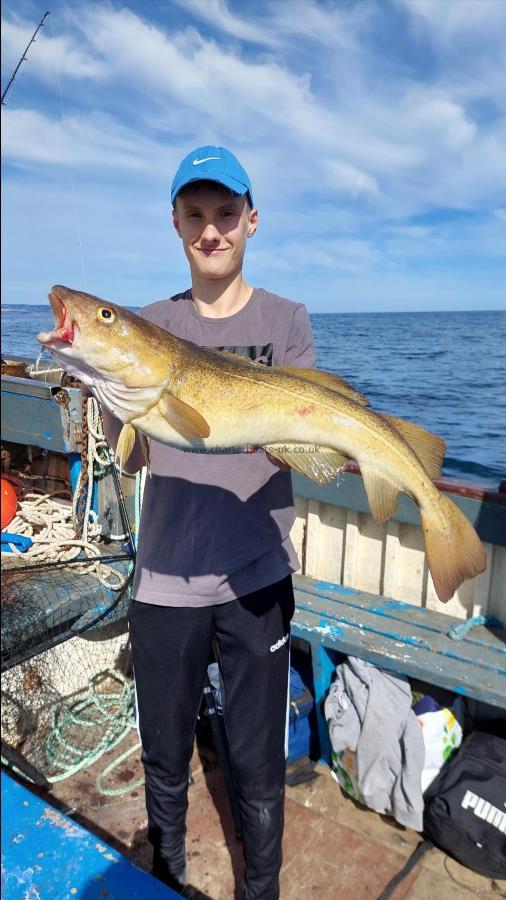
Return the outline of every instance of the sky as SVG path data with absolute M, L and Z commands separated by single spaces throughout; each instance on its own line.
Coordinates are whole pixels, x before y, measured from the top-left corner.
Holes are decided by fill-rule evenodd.
M 189 287 L 187 262 L 171 224 L 170 185 L 179 162 L 191 149 L 208 144 L 225 145 L 240 158 L 252 181 L 261 225 L 247 249 L 244 274 L 249 283 L 305 303 L 311 312 L 413 311 L 506 309 L 506 0 L 255 0 L 185 0 L 106 2 L 4 0 L 2 23 L 2 91 L 46 8 L 51 12 L 2 107 L 2 303 L 44 303 L 51 284 L 62 283 L 126 305 L 141 306 Z

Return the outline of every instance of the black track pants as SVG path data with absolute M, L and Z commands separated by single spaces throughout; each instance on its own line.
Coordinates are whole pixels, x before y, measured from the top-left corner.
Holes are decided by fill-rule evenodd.
M 289 631 L 294 605 L 291 577 L 280 582 L 225 604 L 202 608 L 164 607 L 134 602 L 130 608 L 129 619 L 146 784 L 149 839 L 174 876 L 183 874 L 185 866 L 185 826 L 189 766 L 193 749 L 196 722 L 213 637 L 217 643 L 224 690 L 224 713 L 233 777 L 240 803 L 245 859 L 245 899 L 275 900 L 279 895 L 279 876 L 284 815 L 285 742 L 288 689 L 289 653 Z

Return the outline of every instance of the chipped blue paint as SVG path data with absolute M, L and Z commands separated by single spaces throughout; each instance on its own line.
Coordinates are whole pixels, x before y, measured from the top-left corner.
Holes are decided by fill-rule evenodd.
M 404 612 L 407 606 L 413 606 L 413 604 L 403 603 L 402 600 L 384 600 L 376 606 L 372 607 L 372 610 L 380 616 L 386 615 L 393 610 L 400 612 Z M 417 606 L 413 608 L 416 609 L 417 613 L 421 613 L 426 615 L 430 615 L 430 611 L 423 606 Z
M 342 585 L 335 584 L 322 581 L 317 581 L 314 585 L 315 590 L 321 590 L 340 593 L 344 595 L 352 595 L 356 593 L 354 589 L 346 587 Z
M 372 611 L 380 615 L 384 614 L 388 611 L 395 610 L 404 611 L 406 606 L 406 602 L 395 600 L 388 600 L 386 599 L 380 604 L 372 607 Z M 426 612 L 428 611 L 421 607 L 417 607 L 417 610 Z
M 317 628 L 320 633 L 328 635 L 332 637 L 342 637 L 344 634 L 344 627 L 347 627 L 347 624 L 342 627 L 336 626 L 329 623 L 328 619 L 322 618 Z
M 425 640 L 421 638 L 414 636 L 410 636 L 398 634 L 394 632 L 389 632 L 388 635 L 390 637 L 394 640 L 398 641 L 402 644 L 412 645 L 425 648 L 424 649 L 432 650 L 431 645 Z
M 178 900 L 179 895 L 146 872 L 142 871 L 110 846 L 57 810 L 2 771 L 2 900 L 44 900 L 48 898 L 82 898 L 86 900 L 127 897 L 132 900 Z
M 460 684 L 454 685 L 449 686 L 449 690 L 455 693 L 468 697 L 473 697 L 466 686 Z

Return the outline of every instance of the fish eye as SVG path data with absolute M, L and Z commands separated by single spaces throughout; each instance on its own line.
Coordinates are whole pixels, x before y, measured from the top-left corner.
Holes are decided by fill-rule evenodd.
M 111 308 L 107 307 L 101 307 L 97 309 L 97 319 L 101 322 L 108 324 L 110 324 L 114 321 L 115 317 L 115 312 Z

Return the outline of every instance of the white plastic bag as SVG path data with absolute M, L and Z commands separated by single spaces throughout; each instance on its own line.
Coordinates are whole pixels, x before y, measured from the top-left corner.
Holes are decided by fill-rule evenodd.
M 449 758 L 462 742 L 463 732 L 460 722 L 464 722 L 464 703 L 462 698 L 457 697 L 450 708 L 445 707 L 440 710 L 424 713 L 416 717 L 421 725 L 425 748 L 425 760 L 422 775 L 422 793 L 426 790 Z

